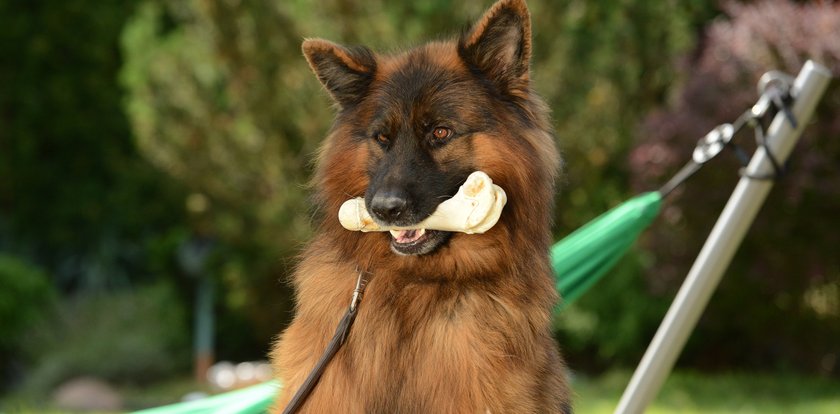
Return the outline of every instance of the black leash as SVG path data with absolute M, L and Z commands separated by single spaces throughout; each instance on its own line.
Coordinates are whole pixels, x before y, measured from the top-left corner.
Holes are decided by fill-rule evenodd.
M 314 388 L 317 384 L 327 365 L 346 341 L 358 310 L 358 306 L 360 302 L 367 282 L 363 277 L 365 272 L 359 270 L 359 274 L 350 305 L 347 311 L 342 318 L 337 327 L 334 336 L 328 344 L 324 353 L 299 389 L 284 410 L 282 414 L 291 414 L 296 412 L 303 404 Z

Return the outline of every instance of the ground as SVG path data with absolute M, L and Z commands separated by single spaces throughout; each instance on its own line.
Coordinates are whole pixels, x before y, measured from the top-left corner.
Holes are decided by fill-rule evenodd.
M 771 414 L 777 413 L 794 414 L 840 414 L 840 381 L 791 375 L 746 373 L 712 374 L 680 371 L 670 377 L 659 396 L 648 410 L 647 414 L 748 414 L 752 413 Z M 579 375 L 573 376 L 573 387 L 576 393 L 575 413 L 580 414 L 612 414 L 631 374 L 627 371 L 617 371 L 594 377 Z M 207 390 L 206 386 L 198 386 L 188 379 L 179 379 L 147 387 L 125 387 L 120 389 L 129 410 L 144 408 L 176 402 L 186 393 L 196 390 Z M 0 396 L 0 412 L 60 412 L 43 405 L 43 399 L 37 399 L 19 394 Z

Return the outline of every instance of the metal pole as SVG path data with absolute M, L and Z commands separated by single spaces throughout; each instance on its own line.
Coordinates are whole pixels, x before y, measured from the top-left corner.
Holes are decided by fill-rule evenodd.
M 773 165 L 764 148 L 759 147 L 749 164 L 745 176 L 741 178 L 697 258 L 626 389 L 616 409 L 615 414 L 631 414 L 642 413 L 661 387 L 719 282 L 773 184 L 771 180 L 757 180 L 746 177 L 773 173 Z M 806 126 L 831 77 L 830 70 L 809 60 L 803 67 L 792 87 L 791 94 L 794 99 L 792 111 L 799 125 L 795 130 L 780 111 L 773 120 L 768 131 L 767 144 L 775 158 L 782 163 L 787 159 L 802 131 Z
M 215 327 L 213 306 L 214 302 L 215 284 L 211 276 L 206 274 L 198 275 L 197 295 L 195 305 L 194 339 L 195 379 L 200 383 L 204 383 L 208 382 L 207 373 L 214 362 L 214 325 Z

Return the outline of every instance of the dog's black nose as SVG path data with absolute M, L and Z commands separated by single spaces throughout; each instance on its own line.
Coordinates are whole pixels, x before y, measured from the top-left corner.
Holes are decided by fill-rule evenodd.
M 408 196 L 403 191 L 395 190 L 389 191 L 378 191 L 371 200 L 370 212 L 377 218 L 385 222 L 390 223 L 394 222 L 408 207 Z

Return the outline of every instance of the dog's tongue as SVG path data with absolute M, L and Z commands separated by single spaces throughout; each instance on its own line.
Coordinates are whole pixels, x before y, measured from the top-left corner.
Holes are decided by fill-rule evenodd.
M 413 242 L 419 240 L 425 233 L 425 229 L 411 229 L 409 230 L 391 230 L 390 233 L 397 243 L 405 244 Z

